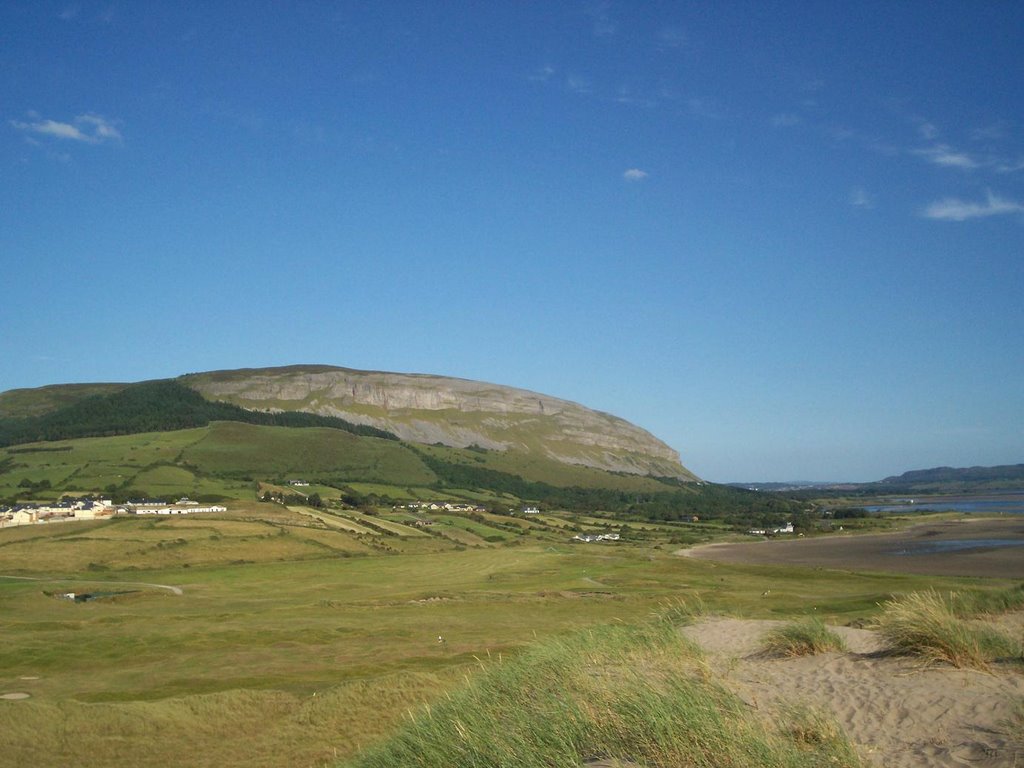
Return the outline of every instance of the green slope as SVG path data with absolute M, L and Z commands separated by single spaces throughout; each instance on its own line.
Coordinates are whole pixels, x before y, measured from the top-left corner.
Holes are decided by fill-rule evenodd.
M 53 385 L 29 389 L 18 389 L 0 392 L 0 419 L 37 417 L 77 403 L 84 399 L 95 396 L 109 395 L 117 392 L 130 385 L 119 383 L 92 383 L 90 384 L 71 384 Z
M 388 438 L 393 436 L 382 430 L 363 425 L 356 425 L 339 418 L 300 412 L 274 413 L 247 410 L 229 403 L 209 401 L 196 391 L 176 381 L 158 380 L 122 386 L 115 391 L 83 396 L 61 407 L 35 415 L 18 418 L 0 418 L 0 447 L 33 442 L 175 430 L 206 425 L 216 420 L 230 420 L 254 424 L 296 427 L 328 427 L 363 435 Z

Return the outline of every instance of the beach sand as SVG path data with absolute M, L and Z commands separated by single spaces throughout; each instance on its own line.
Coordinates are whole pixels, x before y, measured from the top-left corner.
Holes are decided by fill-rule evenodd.
M 991 673 L 935 665 L 925 666 L 916 660 L 880 654 L 884 647 L 881 637 L 868 630 L 844 627 L 832 628 L 843 636 L 850 650 L 796 658 L 769 658 L 759 654 L 763 634 L 784 622 L 710 617 L 681 631 L 705 650 L 715 675 L 752 707 L 776 722 L 785 718 L 786 706 L 803 704 L 831 716 L 857 746 L 867 765 L 901 768 L 976 766 L 987 768 L 1024 765 L 1024 743 L 1014 741 L 1006 725 L 1024 694 L 1024 672 L 1018 667 L 997 664 Z
M 839 534 L 823 537 L 792 538 L 706 545 L 679 551 L 684 556 L 727 562 L 773 565 L 781 564 L 847 570 L 885 571 L 971 577 L 1024 578 L 1024 546 L 984 546 L 986 542 L 1019 542 L 1024 545 L 1024 516 L 1008 516 L 1004 518 L 983 518 L 924 523 L 899 532 L 870 534 Z M 942 543 L 951 544 L 971 540 L 978 542 L 978 547 L 954 552 L 927 551 Z

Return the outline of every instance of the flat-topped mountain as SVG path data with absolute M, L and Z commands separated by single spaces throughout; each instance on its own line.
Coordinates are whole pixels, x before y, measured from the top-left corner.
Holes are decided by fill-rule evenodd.
M 390 373 L 311 365 L 187 374 L 176 379 L 134 384 L 70 384 L 0 392 L 0 445 L 78 437 L 111 435 L 190 428 L 218 420 L 287 426 L 338 426 L 372 436 L 389 436 L 413 443 L 517 452 L 544 460 L 615 472 L 690 480 L 698 479 L 681 464 L 678 453 L 645 430 L 617 417 L 565 400 L 517 388 L 435 375 Z
M 291 366 L 282 368 L 248 369 L 191 374 L 178 379 L 210 400 L 228 402 L 249 410 L 271 412 L 297 411 L 340 418 L 352 423 L 376 427 L 415 443 L 535 452 L 556 461 L 613 471 L 690 479 L 697 479 L 680 462 L 678 453 L 648 432 L 620 418 L 569 401 L 513 387 L 442 376 L 365 371 L 326 366 Z

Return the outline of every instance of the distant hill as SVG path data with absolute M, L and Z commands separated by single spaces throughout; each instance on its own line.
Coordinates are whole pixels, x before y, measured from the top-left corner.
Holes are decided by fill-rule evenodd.
M 113 394 L 129 385 L 122 383 L 94 383 L 92 384 L 65 384 L 26 389 L 16 389 L 0 393 L 0 418 L 21 418 L 37 416 L 55 411 L 93 396 Z
M 693 481 L 699 479 L 681 464 L 678 453 L 646 431 L 617 417 L 546 395 L 505 386 L 432 375 L 373 372 L 317 365 L 193 373 L 171 380 L 130 384 L 71 384 L 0 392 L 0 445 L 15 445 L 34 441 L 118 435 L 199 427 L 221 419 L 270 426 L 318 426 L 421 444 L 508 451 L 559 463 L 612 471 Z
M 281 368 L 247 369 L 186 375 L 178 379 L 210 400 L 232 403 L 248 410 L 271 412 L 300 411 L 375 427 L 410 442 L 464 448 L 473 446 L 498 451 L 511 450 L 540 456 L 566 464 L 575 464 L 617 472 L 697 480 L 681 463 L 678 453 L 643 429 L 620 418 L 572 402 L 513 387 L 442 376 L 364 371 L 326 366 L 291 366 Z
M 172 380 L 25 390 L 0 395 L 0 505 L 55 499 L 64 494 L 107 494 L 113 499 L 189 497 L 202 501 L 235 500 L 389 509 L 395 504 L 432 499 L 455 500 L 503 514 L 526 505 L 627 520 L 699 522 L 722 521 L 741 529 L 803 519 L 809 507 L 785 498 L 701 482 L 684 468 L 673 451 L 643 430 L 620 419 L 569 402 L 517 389 L 441 377 L 367 373 L 319 367 L 194 374 Z
M 928 469 L 908 471 L 896 476 L 890 476 L 881 481 L 881 484 L 905 486 L 923 486 L 941 484 L 967 484 L 1012 483 L 1024 485 L 1024 464 L 1015 464 L 986 467 L 978 466 L 966 468 L 940 467 Z

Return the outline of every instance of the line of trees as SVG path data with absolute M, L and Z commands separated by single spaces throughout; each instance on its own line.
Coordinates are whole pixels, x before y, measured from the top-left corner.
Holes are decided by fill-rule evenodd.
M 671 479 L 659 479 L 667 488 L 663 491 L 636 492 L 602 488 L 560 487 L 541 482 L 529 481 L 519 476 L 479 466 L 448 461 L 417 451 L 419 456 L 438 478 L 436 486 L 440 491 L 446 488 L 482 489 L 493 492 L 510 494 L 524 501 L 535 502 L 549 507 L 581 512 L 602 511 L 639 520 L 658 521 L 680 521 L 696 516 L 702 519 L 727 519 L 741 525 L 772 525 L 792 520 L 797 525 L 810 515 L 804 505 L 785 497 L 721 485 L 685 483 Z
M 113 394 L 92 396 L 51 412 L 34 417 L 0 419 L 0 447 L 33 442 L 120 435 L 159 431 L 168 431 L 206 426 L 212 421 L 222 420 L 269 426 L 334 428 L 358 435 L 397 440 L 396 435 L 370 426 L 353 424 L 342 419 L 301 412 L 268 413 L 251 411 L 229 403 L 209 401 L 194 390 L 174 380 L 161 380 L 131 385 Z

